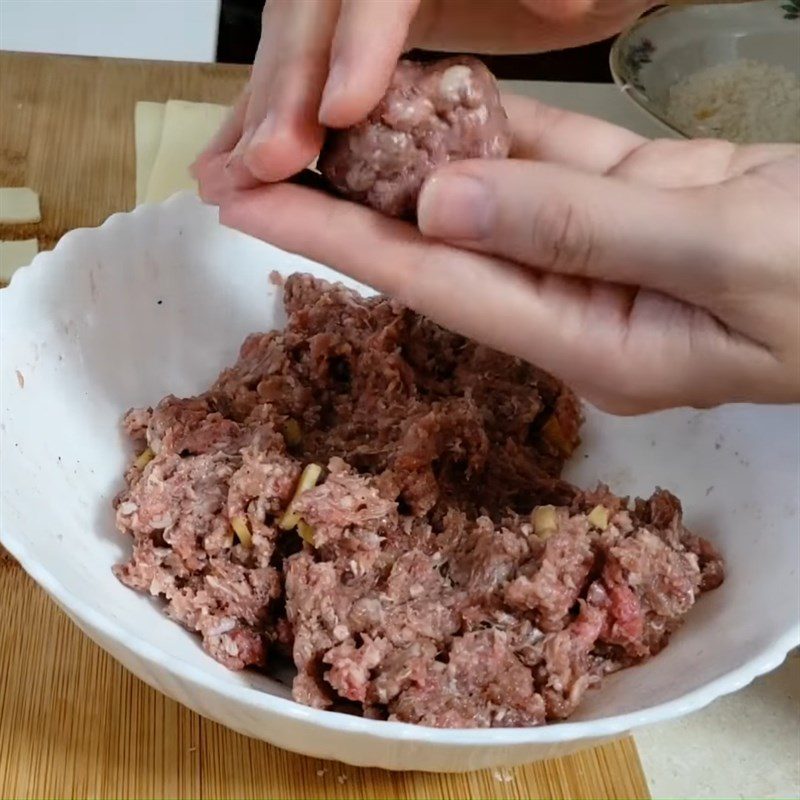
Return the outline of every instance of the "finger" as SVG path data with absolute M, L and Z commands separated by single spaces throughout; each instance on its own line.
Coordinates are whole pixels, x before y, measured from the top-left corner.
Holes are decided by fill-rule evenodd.
M 553 276 L 540 284 L 534 273 L 477 253 L 456 250 L 446 245 L 426 241 L 414 227 L 352 203 L 289 184 L 277 184 L 228 195 L 220 208 L 220 222 L 287 250 L 328 265 L 392 297 L 449 328 L 501 350 L 536 360 L 543 368 L 576 380 L 583 365 L 590 365 L 590 356 L 576 352 L 587 339 L 579 336 L 582 295 L 569 292 L 564 279 Z M 566 363 L 571 365 L 567 375 L 563 372 Z
M 513 133 L 512 158 L 549 161 L 596 173 L 604 173 L 614 167 L 649 140 L 626 129 L 598 119 L 552 107 L 530 98 L 509 94 L 503 96 L 503 104 L 509 117 Z
M 706 196 L 689 191 L 665 191 L 613 178 L 588 174 L 560 165 L 514 161 L 474 160 L 451 164 L 437 171 L 424 185 L 418 204 L 418 224 L 426 235 L 498 255 L 550 272 L 646 287 L 694 301 L 705 292 L 717 289 L 728 265 L 726 245 L 708 233 L 714 230 L 713 205 Z
M 223 194 L 237 187 L 250 188 L 258 183 L 242 165 L 233 164 L 231 160 L 231 152 L 241 137 L 247 108 L 250 101 L 251 92 L 249 84 L 243 91 L 221 127 L 204 151 L 190 167 L 190 172 L 197 181 L 200 196 L 206 203 L 217 203 Z
M 287 182 L 229 194 L 220 212 L 223 223 L 282 248 L 340 269 L 382 291 L 395 295 L 401 292 L 404 271 L 395 272 L 397 262 L 412 263 L 415 257 L 421 257 L 430 246 L 412 225 L 384 216 L 365 207 Z M 369 259 L 361 244 L 352 246 L 361 234 L 367 236 L 367 242 L 385 244 L 391 249 L 386 259 Z M 433 248 L 450 249 L 437 243 Z M 270 219 L 261 218 L 266 212 Z
M 726 141 L 709 139 L 705 140 L 680 141 L 665 139 L 652 141 L 632 152 L 609 170 L 608 174 L 664 188 L 684 188 L 714 185 L 743 174 L 762 165 L 771 163 L 782 157 L 797 154 L 797 147 L 792 145 L 765 144 L 745 146 L 738 146 Z
M 332 48 L 330 71 L 326 81 L 319 112 L 320 121 L 329 127 L 346 127 L 360 121 L 377 105 L 388 86 L 407 37 L 410 25 L 419 4 L 419 0 L 343 0 Z
M 619 328 L 631 304 L 606 290 L 556 275 L 543 275 L 494 258 L 426 240 L 413 225 L 383 216 L 362 206 L 289 184 L 277 184 L 227 195 L 220 209 L 221 222 L 283 249 L 326 264 L 394 298 L 451 329 L 499 349 L 530 360 L 571 381 L 588 385 L 586 375 L 595 376 L 599 350 L 611 354 L 620 344 Z M 587 303 L 599 294 L 604 295 L 602 318 L 587 309 Z M 595 329 L 592 336 L 585 335 L 587 322 Z
M 270 0 L 265 9 L 262 37 L 251 83 L 251 101 L 247 109 L 242 139 L 234 152 L 234 161 L 241 157 L 245 167 L 259 180 L 268 182 L 283 180 L 308 165 L 318 153 L 324 137 L 324 131 L 318 120 L 319 103 L 327 74 L 331 43 L 339 11 L 339 3 L 334 0 Z
M 762 166 L 778 163 L 785 159 L 797 159 L 800 154 L 800 146 L 793 144 L 756 144 L 737 147 L 730 164 L 728 173 L 726 177 L 738 176 Z M 795 174 L 797 173 L 795 163 Z
M 220 209 L 220 221 L 282 248 L 330 266 L 385 293 L 449 329 L 539 365 L 572 385 L 582 396 L 615 413 L 635 413 L 673 405 L 701 402 L 703 385 L 719 385 L 731 397 L 737 396 L 729 376 L 741 374 L 741 359 L 753 362 L 753 353 L 731 345 L 723 328 L 710 316 L 659 293 L 631 292 L 554 274 L 539 275 L 534 271 L 479 253 L 465 251 L 424 239 L 412 225 L 382 216 L 366 208 L 291 184 L 277 184 L 227 195 Z
M 214 157 L 204 170 L 198 167 L 198 179 L 201 174 L 205 175 L 206 189 L 200 194 L 208 201 L 206 195 L 211 196 L 211 191 L 216 196 L 236 188 L 248 188 L 257 185 L 258 181 L 244 163 L 244 155 L 254 133 L 266 114 L 269 100 L 270 80 L 273 72 L 274 52 L 272 44 L 274 29 L 280 26 L 280 15 L 288 10 L 279 4 L 268 3 L 265 7 L 262 22 L 262 32 L 247 86 L 247 101 L 245 105 L 239 137 L 228 150 L 224 161 Z M 272 20 L 269 21 L 268 11 L 272 13 Z
M 694 140 L 689 142 L 666 139 L 651 140 L 608 122 L 546 105 L 533 99 L 515 95 L 504 95 L 503 100 L 513 131 L 512 158 L 547 161 L 595 173 L 613 175 L 640 183 L 663 188 L 686 188 L 712 185 L 744 173 L 762 164 L 773 162 L 781 155 L 790 156 L 797 153 L 797 145 L 763 145 L 737 146 L 721 140 Z

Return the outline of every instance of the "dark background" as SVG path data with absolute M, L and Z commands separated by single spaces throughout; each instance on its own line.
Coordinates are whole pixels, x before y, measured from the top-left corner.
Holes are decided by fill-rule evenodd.
M 601 83 L 612 81 L 608 63 L 609 52 L 612 39 L 587 46 L 544 54 L 504 56 L 480 56 L 482 60 L 499 79 L 573 81 Z M 260 17 L 264 0 L 222 0 L 221 6 L 217 53 L 217 62 L 247 64 L 252 63 L 260 35 Z M 412 51 L 410 57 L 421 60 L 435 59 L 445 54 Z

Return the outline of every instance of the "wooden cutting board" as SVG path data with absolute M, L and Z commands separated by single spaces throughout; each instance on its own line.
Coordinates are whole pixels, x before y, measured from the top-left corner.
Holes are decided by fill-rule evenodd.
M 631 738 L 565 758 L 509 770 L 490 770 L 462 775 L 399 773 L 354 768 L 299 756 L 237 734 L 207 720 L 159 694 L 131 675 L 85 637 L 0 547 L 0 798 L 232 798 L 648 798 L 649 794 Z M 247 74 L 238 67 L 70 58 L 0 53 L 0 186 L 29 186 L 40 193 L 43 222 L 30 226 L 0 226 L 0 239 L 39 237 L 41 249 L 49 249 L 71 228 L 99 225 L 109 214 L 133 207 L 135 166 L 133 117 L 135 101 L 178 99 L 231 103 Z

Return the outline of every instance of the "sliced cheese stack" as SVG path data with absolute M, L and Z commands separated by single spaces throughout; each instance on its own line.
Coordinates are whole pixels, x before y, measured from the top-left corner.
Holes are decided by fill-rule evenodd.
M 136 103 L 134 116 L 135 126 L 136 172 L 136 205 L 161 202 L 177 192 L 184 190 L 197 192 L 197 184 L 188 171 L 190 166 L 202 152 L 226 119 L 230 107 L 222 105 L 178 100 L 170 100 L 165 103 L 142 101 Z M 316 158 L 309 167 L 316 170 Z
M 38 194 L 28 187 L 2 187 L 0 191 L 0 225 L 19 225 L 29 223 L 38 223 L 41 219 L 39 200 Z M 38 252 L 38 241 L 34 238 L 19 240 L 8 240 L 0 241 L 0 286 L 9 283 L 15 271 L 31 262 Z
M 170 100 L 165 104 L 146 101 L 137 102 L 135 110 L 136 180 L 136 204 L 162 201 L 178 191 L 184 190 L 197 191 L 196 182 L 189 173 L 189 168 L 219 128 L 228 113 L 228 107 L 209 103 L 197 103 L 179 100 Z

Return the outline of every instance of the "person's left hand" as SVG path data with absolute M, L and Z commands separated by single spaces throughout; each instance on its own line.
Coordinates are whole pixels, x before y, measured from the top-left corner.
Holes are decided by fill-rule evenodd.
M 620 414 L 686 405 L 705 407 L 727 402 L 793 402 L 800 399 L 800 150 L 794 145 L 735 146 L 721 141 L 652 141 L 599 120 L 559 111 L 526 99 L 504 97 L 514 133 L 513 160 L 455 162 L 440 169 L 425 183 L 418 206 L 419 227 L 384 217 L 367 208 L 292 184 L 275 184 L 219 196 L 221 222 L 334 267 L 386 293 L 449 328 L 550 370 L 599 407 Z

